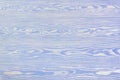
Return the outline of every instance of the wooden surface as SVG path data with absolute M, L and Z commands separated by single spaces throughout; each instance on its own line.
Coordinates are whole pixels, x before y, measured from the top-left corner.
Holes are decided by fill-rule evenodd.
M 0 0 L 0 80 L 119 80 L 120 78 L 120 0 Z

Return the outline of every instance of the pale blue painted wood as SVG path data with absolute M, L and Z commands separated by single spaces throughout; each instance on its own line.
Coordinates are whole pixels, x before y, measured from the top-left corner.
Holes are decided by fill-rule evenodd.
M 0 0 L 0 80 L 119 80 L 120 78 L 120 25 L 119 20 L 120 22 L 120 1 L 118 0 L 87 0 L 21 0 L 23 1 L 15 0 Z

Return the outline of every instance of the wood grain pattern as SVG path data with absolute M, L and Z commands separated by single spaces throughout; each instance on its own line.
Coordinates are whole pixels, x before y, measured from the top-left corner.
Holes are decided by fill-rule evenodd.
M 45 0 L 25 0 L 21 1 L 17 0 L 0 0 L 0 80 L 119 80 L 120 78 L 120 25 L 119 20 L 120 22 L 120 5 L 119 7 L 120 1 L 118 0 L 106 0 L 108 1 L 102 0 Z

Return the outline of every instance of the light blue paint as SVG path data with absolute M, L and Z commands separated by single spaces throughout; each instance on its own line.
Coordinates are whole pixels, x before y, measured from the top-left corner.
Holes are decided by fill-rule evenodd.
M 14 0 L 0 0 L 0 80 L 119 80 L 120 78 L 120 26 L 120 5 L 120 0 L 26 0 L 22 1 Z

